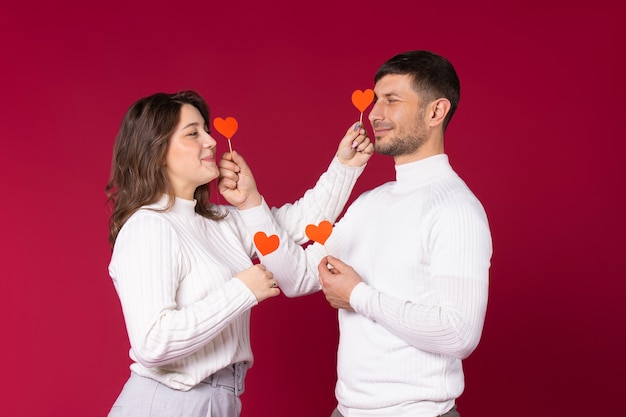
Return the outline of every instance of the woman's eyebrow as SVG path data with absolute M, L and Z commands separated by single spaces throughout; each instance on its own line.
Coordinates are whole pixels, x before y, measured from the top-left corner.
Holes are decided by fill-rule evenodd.
M 196 127 L 200 125 L 201 124 L 197 122 L 193 122 L 191 123 L 190 123 L 185 126 L 180 130 L 182 130 L 186 129 L 190 127 Z

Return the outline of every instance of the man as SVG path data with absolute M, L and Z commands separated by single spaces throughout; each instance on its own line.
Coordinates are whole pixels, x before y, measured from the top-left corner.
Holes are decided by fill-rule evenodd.
M 278 227 L 254 222 L 250 213 L 247 221 L 251 231 L 256 227 L 281 235 L 281 250 L 263 257 L 263 262 L 272 272 L 287 296 L 303 295 L 321 289 L 332 306 L 339 309 L 340 340 L 338 350 L 336 396 L 339 404 L 331 417 L 402 416 L 412 417 L 459 416 L 455 403 L 465 387 L 462 362 L 476 347 L 480 339 L 487 305 L 489 268 L 492 251 L 491 237 L 486 215 L 481 204 L 452 168 L 444 151 L 444 133 L 458 105 L 460 86 L 454 67 L 444 58 L 429 51 L 411 51 L 394 56 L 382 65 L 375 77 L 376 101 L 369 116 L 375 135 L 375 151 L 394 158 L 397 179 L 362 194 L 348 209 L 324 244 L 310 245 L 305 251 L 290 241 Z M 286 257 L 295 257 L 301 266 L 295 269 L 289 266 Z

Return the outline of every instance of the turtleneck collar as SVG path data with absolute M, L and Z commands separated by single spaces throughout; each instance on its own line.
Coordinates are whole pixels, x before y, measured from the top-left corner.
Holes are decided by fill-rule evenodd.
M 176 197 L 172 206 L 169 210 L 170 212 L 188 216 L 192 216 L 195 215 L 195 207 L 197 203 L 196 199 L 192 200 L 188 200 Z M 152 208 L 162 209 L 168 206 L 167 205 L 169 200 L 169 195 L 164 194 L 157 202 L 148 207 Z
M 412 189 L 420 187 L 441 178 L 456 175 L 449 163 L 448 155 L 444 154 L 438 154 L 433 156 L 413 162 L 400 165 L 395 165 L 396 175 L 396 182 L 393 188 L 399 190 L 406 189 Z

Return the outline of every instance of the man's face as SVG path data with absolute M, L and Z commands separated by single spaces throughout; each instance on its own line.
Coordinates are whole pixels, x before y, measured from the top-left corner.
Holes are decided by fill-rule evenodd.
M 376 84 L 374 89 L 376 101 L 369 115 L 369 119 L 374 131 L 375 140 L 375 149 L 378 153 L 391 156 L 395 158 L 415 154 L 426 139 L 426 132 L 424 116 L 424 110 L 413 87 L 413 80 L 411 76 L 405 75 L 390 74 L 383 77 Z

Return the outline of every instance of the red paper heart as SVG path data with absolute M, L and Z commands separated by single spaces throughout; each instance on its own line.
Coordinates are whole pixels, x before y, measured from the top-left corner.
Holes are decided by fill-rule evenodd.
M 254 242 L 256 246 L 260 253 L 264 256 L 269 254 L 276 250 L 279 246 L 280 241 L 278 235 L 272 235 L 268 237 L 265 232 L 257 232 L 254 236 Z
M 215 129 L 221 134 L 227 138 L 231 139 L 238 129 L 238 123 L 236 119 L 232 117 L 227 117 L 224 119 L 220 117 L 216 117 L 213 122 Z
M 369 105 L 373 102 L 374 98 L 374 93 L 372 89 L 367 89 L 363 91 L 359 90 L 355 90 L 352 94 L 352 102 L 357 109 L 362 113 L 366 110 Z
M 317 226 L 310 224 L 305 227 L 305 232 L 308 238 L 323 245 L 332 232 L 332 224 L 327 221 L 323 221 Z

